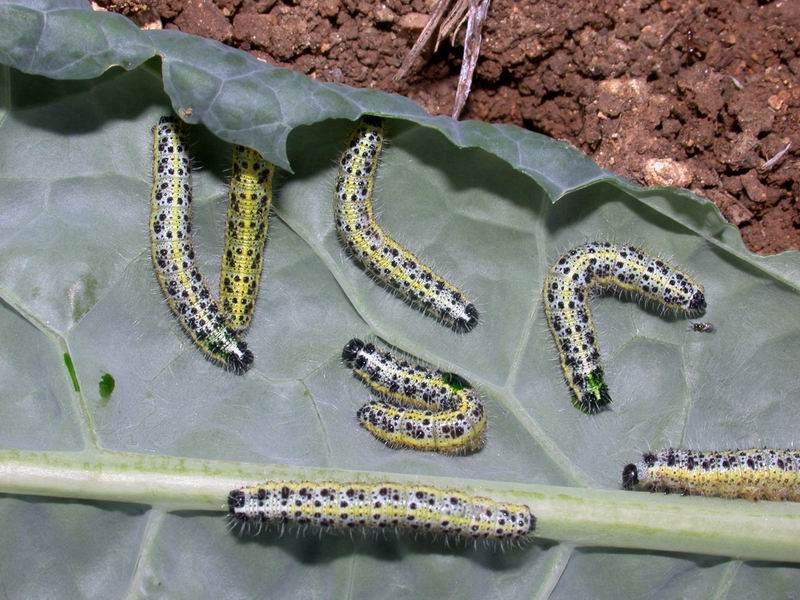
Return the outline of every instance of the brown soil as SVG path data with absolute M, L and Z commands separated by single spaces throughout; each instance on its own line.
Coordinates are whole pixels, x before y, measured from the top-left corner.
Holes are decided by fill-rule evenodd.
M 730 221 L 740 227 L 748 247 L 763 254 L 800 247 L 800 183 L 796 175 L 800 161 L 800 5 L 797 0 L 756 1 L 752 0 L 529 0 L 494 0 L 489 11 L 472 92 L 462 117 L 515 124 L 574 144 L 605 168 L 646 185 L 684 186 L 714 201 Z M 433 0 L 187 0 L 105 0 L 112 10 L 126 13 L 143 25 L 179 29 L 239 47 L 270 63 L 290 67 L 317 79 L 397 92 L 414 99 L 433 114 L 450 114 L 460 67 L 464 30 L 459 31 L 453 47 L 445 41 L 436 53 L 428 52 L 404 81 L 394 85 L 391 79 L 427 20 Z

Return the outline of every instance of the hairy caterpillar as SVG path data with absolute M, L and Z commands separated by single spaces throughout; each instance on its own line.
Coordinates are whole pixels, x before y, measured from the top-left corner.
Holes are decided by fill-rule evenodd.
M 543 290 L 545 311 L 549 326 L 555 340 L 565 378 L 572 392 L 575 407 L 588 414 L 595 413 L 611 402 L 601 365 L 595 330 L 588 301 L 591 292 L 597 288 L 615 288 L 621 291 L 636 292 L 642 297 L 673 311 L 694 312 L 703 310 L 706 306 L 703 287 L 696 283 L 687 275 L 661 259 L 648 255 L 638 248 L 628 245 L 617 245 L 606 242 L 592 242 L 572 249 L 559 258 L 546 277 Z
M 480 314 L 457 287 L 435 273 L 412 253 L 394 240 L 381 228 L 373 213 L 372 198 L 375 176 L 384 138 L 382 121 L 374 117 L 365 117 L 359 121 L 341 158 L 337 177 L 334 209 L 337 230 L 343 242 L 370 274 L 412 304 L 420 306 L 456 331 L 462 333 L 470 331 L 478 322 Z
M 241 146 L 235 145 L 232 154 L 232 173 L 229 185 L 229 200 L 226 224 L 225 244 L 222 259 L 220 278 L 220 302 L 230 328 L 236 332 L 245 331 L 250 325 L 258 293 L 264 258 L 264 248 L 268 231 L 274 166 L 264 160 L 257 151 Z
M 229 513 L 234 522 L 261 526 L 292 524 L 341 529 L 364 528 L 374 529 L 399 528 L 476 539 L 507 540 L 521 540 L 533 534 L 536 520 L 526 505 L 499 502 L 488 498 L 468 495 L 458 491 L 433 487 L 387 482 L 373 484 L 296 481 L 292 482 L 268 482 L 231 491 L 228 497 Z
M 487 421 L 482 402 L 466 381 L 454 373 L 445 373 L 398 361 L 388 352 L 379 351 L 373 344 L 354 339 L 345 346 L 342 355 L 343 362 L 376 393 L 391 401 L 373 400 L 361 407 L 356 414 L 361 425 L 376 437 L 391 447 L 400 447 L 451 454 L 464 453 L 479 449 L 484 445 Z
M 151 195 L 150 232 L 151 253 L 158 280 L 170 308 L 182 326 L 200 349 L 210 358 L 238 374 L 247 370 L 253 361 L 253 355 L 244 342 L 239 341 L 227 325 L 195 261 L 195 253 L 191 235 L 191 179 L 189 158 L 179 121 L 173 117 L 162 117 L 153 130 L 153 183 Z
M 622 487 L 629 490 L 636 488 L 679 493 L 730 498 L 800 501 L 800 450 L 766 449 L 707 451 L 677 450 L 669 449 L 644 454 L 638 463 L 625 465 L 622 475 Z

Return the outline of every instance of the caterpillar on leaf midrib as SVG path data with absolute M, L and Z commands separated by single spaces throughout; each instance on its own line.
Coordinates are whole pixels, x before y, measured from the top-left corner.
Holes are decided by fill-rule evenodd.
M 675 312 L 690 314 L 705 310 L 706 302 L 703 287 L 695 282 L 691 277 L 664 260 L 647 254 L 639 248 L 629 245 L 616 245 L 609 242 L 592 242 L 574 248 L 562 255 L 546 276 L 543 291 L 545 311 L 549 327 L 555 340 L 565 378 L 572 393 L 572 401 L 575 407 L 588 414 L 595 413 L 607 406 L 611 401 L 601 364 L 596 332 L 589 304 L 590 293 L 595 289 L 613 288 L 620 291 L 633 293 Z
M 532 536 L 537 521 L 526 505 L 502 502 L 449 489 L 393 482 L 367 483 L 316 482 L 308 481 L 276 481 L 247 486 L 231 491 L 228 497 L 229 513 L 234 522 L 259 528 L 291 524 L 329 529 L 403 529 L 466 538 L 506 541 L 519 541 Z
M 621 479 L 624 489 L 640 489 L 729 498 L 742 498 L 752 500 L 775 500 L 800 501 L 800 450 L 762 448 L 758 449 L 695 451 L 672 448 L 644 454 L 638 463 L 625 465 Z
M 477 394 L 464 379 L 453 373 L 445 373 L 396 359 L 391 353 L 377 349 L 374 344 L 353 338 L 344 348 L 342 358 L 346 366 L 374 392 L 384 399 L 370 401 L 358 410 L 357 417 L 361 425 L 376 437 L 391 447 L 438 452 L 448 454 L 462 454 L 481 449 L 485 441 L 487 420 L 483 405 Z
M 166 297 L 168 305 L 185 331 L 199 348 L 211 359 L 238 374 L 245 372 L 253 362 L 253 354 L 228 326 L 196 262 L 191 223 L 191 207 L 192 197 L 190 161 L 181 125 L 177 118 L 164 116 L 153 129 L 153 179 L 149 227 L 151 255 L 159 283 Z
M 358 123 L 340 160 L 336 184 L 334 213 L 338 234 L 350 252 L 374 278 L 410 303 L 419 306 L 456 331 L 462 333 L 470 331 L 478 323 L 479 315 L 476 308 L 457 287 L 433 271 L 411 252 L 389 236 L 376 220 L 373 210 L 372 201 L 376 173 L 384 139 L 383 121 L 375 117 L 364 117 Z

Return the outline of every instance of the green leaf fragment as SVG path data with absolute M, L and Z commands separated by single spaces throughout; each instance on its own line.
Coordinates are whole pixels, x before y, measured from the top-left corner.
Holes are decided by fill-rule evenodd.
M 113 392 L 115 387 L 115 381 L 112 375 L 106 373 L 101 376 L 99 383 L 99 392 L 101 399 L 106 401 L 102 403 L 105 405 Z
M 72 359 L 69 353 L 64 353 L 63 356 L 64 363 L 66 367 L 75 392 L 80 392 L 80 388 L 76 372 L 73 363 Z

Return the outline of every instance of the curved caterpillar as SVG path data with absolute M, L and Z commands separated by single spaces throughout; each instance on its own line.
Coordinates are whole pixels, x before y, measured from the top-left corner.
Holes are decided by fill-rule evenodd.
M 606 242 L 592 242 L 572 249 L 559 258 L 546 277 L 543 290 L 545 313 L 558 350 L 565 378 L 573 394 L 572 401 L 575 407 L 588 414 L 596 413 L 611 402 L 601 365 L 595 330 L 588 301 L 591 292 L 596 288 L 615 288 L 621 291 L 636 292 L 642 297 L 674 311 L 697 312 L 705 309 L 706 304 L 703 287 L 695 282 L 692 278 L 661 259 L 648 255 L 638 248 L 628 245 L 617 245 Z
M 388 352 L 381 352 L 372 344 L 354 338 L 345 347 L 342 354 L 343 363 L 376 393 L 402 406 L 382 400 L 372 400 L 357 411 L 357 417 L 361 425 L 376 437 L 391 447 L 399 447 L 450 454 L 464 453 L 480 449 L 484 445 L 487 421 L 482 402 L 466 381 L 454 373 L 444 373 L 421 366 L 414 366 L 404 361 L 399 362 Z
M 244 332 L 251 322 L 259 287 L 264 260 L 264 250 L 269 224 L 269 213 L 272 200 L 272 184 L 275 166 L 265 161 L 257 151 L 236 144 L 232 153 L 232 173 L 229 185 L 229 198 L 224 249 L 222 259 L 220 278 L 220 302 L 230 328 L 236 332 Z
M 337 175 L 334 212 L 338 234 L 349 250 L 374 278 L 396 292 L 411 304 L 420 306 L 459 333 L 469 332 L 478 322 L 480 313 L 458 288 L 434 272 L 412 253 L 390 237 L 380 226 L 373 213 L 372 198 L 375 176 L 384 138 L 382 121 L 374 117 L 365 117 L 359 121 L 341 158 Z
M 150 230 L 151 254 L 159 283 L 165 295 L 169 306 L 181 325 L 201 350 L 210 358 L 238 374 L 247 370 L 253 361 L 253 355 L 244 342 L 240 341 L 228 327 L 195 261 L 195 253 L 191 235 L 191 178 L 189 157 L 179 121 L 173 117 L 162 117 L 153 130 L 153 184 L 151 194 Z
M 526 505 L 498 502 L 488 498 L 468 495 L 458 491 L 427 486 L 385 482 L 375 484 L 296 481 L 292 482 L 268 482 L 231 491 L 228 497 L 229 513 L 233 521 L 243 525 L 258 524 L 260 530 L 261 526 L 292 524 L 339 529 L 365 528 L 374 529 L 399 528 L 467 538 L 517 541 L 532 535 L 537 521 Z
M 800 501 L 800 450 L 760 449 L 701 451 L 665 449 L 654 453 L 645 453 L 638 463 L 625 466 L 622 475 L 622 487 L 629 490 L 636 488 L 679 493 L 730 498 Z

